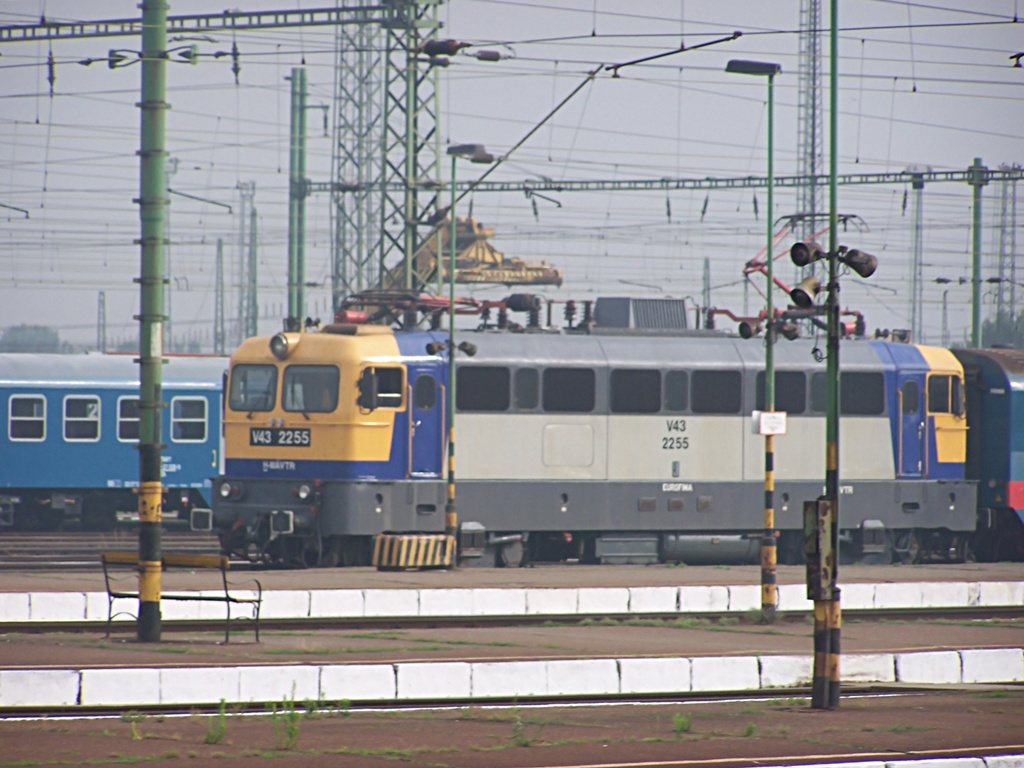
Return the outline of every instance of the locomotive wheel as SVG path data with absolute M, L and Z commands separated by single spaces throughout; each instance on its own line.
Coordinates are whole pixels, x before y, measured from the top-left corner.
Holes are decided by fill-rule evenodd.
M 519 567 L 523 561 L 524 549 L 522 541 L 506 542 L 501 546 L 499 551 L 496 565 L 499 567 Z
M 920 562 L 921 552 L 920 542 L 916 532 L 912 530 L 901 532 L 896 538 L 895 552 L 900 562 L 904 564 L 914 564 Z

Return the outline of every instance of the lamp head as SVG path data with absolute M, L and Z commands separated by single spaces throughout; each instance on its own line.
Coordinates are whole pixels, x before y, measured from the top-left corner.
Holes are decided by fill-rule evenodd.
M 785 338 L 791 341 L 797 339 L 800 334 L 800 328 L 796 323 L 788 321 L 787 322 L 779 323 L 776 328 L 777 332 Z
M 755 321 L 751 321 L 745 320 L 740 323 L 738 330 L 740 336 L 744 339 L 749 339 L 761 333 L 762 329 L 762 323 Z
M 773 77 L 781 72 L 781 65 L 771 62 L 754 61 L 748 60 L 733 59 L 728 61 L 725 72 L 752 75 Z
M 799 285 L 790 292 L 790 296 L 795 305 L 802 309 L 807 309 L 813 306 L 815 298 L 820 290 L 820 282 L 816 277 L 810 276 L 802 280 Z
M 868 253 L 855 249 L 850 249 L 843 255 L 841 260 L 861 277 L 866 278 L 870 277 L 877 269 L 878 261 L 876 257 Z
M 811 241 L 799 242 L 792 246 L 790 252 L 791 259 L 796 266 L 800 267 L 804 267 L 825 257 L 826 253 L 820 244 L 812 240 Z

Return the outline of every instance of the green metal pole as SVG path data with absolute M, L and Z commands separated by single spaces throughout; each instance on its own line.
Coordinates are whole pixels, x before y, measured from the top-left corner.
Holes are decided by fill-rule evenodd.
M 448 371 L 449 375 L 448 398 L 448 455 L 447 478 L 447 497 L 445 509 L 445 533 L 453 537 L 457 535 L 458 523 L 455 499 L 455 396 L 456 382 L 455 359 L 456 352 L 455 335 L 455 279 L 456 257 L 456 155 L 452 155 L 451 177 L 450 231 L 448 284 L 449 288 L 449 308 L 448 312 L 449 326 Z
M 291 330 L 300 330 L 305 313 L 304 278 L 304 239 L 306 183 L 306 70 L 302 68 L 292 68 L 291 75 L 290 155 L 289 186 L 288 280 L 288 315 L 286 326 Z
M 140 355 L 140 480 L 138 496 L 139 524 L 139 589 L 140 601 L 137 622 L 138 641 L 155 642 L 161 640 L 161 558 L 162 481 L 161 468 L 162 434 L 162 324 L 165 320 L 163 300 L 164 213 L 168 203 L 165 172 L 166 62 L 168 4 L 162 0 L 142 0 L 142 80 L 141 91 L 140 194 L 138 200 L 141 226 L 140 249 Z
M 828 258 L 828 280 L 826 306 L 827 318 L 826 468 L 825 485 L 825 500 L 828 505 L 833 559 L 838 560 L 839 425 L 840 405 L 838 244 L 837 166 L 838 158 L 838 0 L 831 0 L 830 69 L 829 241 Z M 812 708 L 833 709 L 839 705 L 840 593 L 836 583 L 836 561 L 831 564 L 831 580 L 828 599 L 816 600 L 814 608 L 814 667 L 812 683 Z
M 767 285 L 766 294 L 766 341 L 765 410 L 771 412 L 775 410 L 775 378 L 774 355 L 775 333 L 773 299 L 773 272 L 774 252 L 773 225 L 774 207 L 773 198 L 774 176 L 773 149 L 773 107 L 774 75 L 768 75 L 768 123 L 767 168 L 768 178 L 766 227 L 767 231 L 766 262 Z M 761 544 L 761 579 L 762 619 L 768 624 L 774 623 L 777 603 L 777 545 L 774 509 L 774 435 L 765 435 L 764 528 Z
M 981 331 L 981 264 L 982 242 L 982 188 L 988 183 L 985 173 L 988 169 L 983 165 L 981 158 L 975 158 L 973 164 L 968 169 L 970 176 L 969 184 L 973 187 L 972 257 L 972 305 L 971 346 L 978 349 L 982 346 Z

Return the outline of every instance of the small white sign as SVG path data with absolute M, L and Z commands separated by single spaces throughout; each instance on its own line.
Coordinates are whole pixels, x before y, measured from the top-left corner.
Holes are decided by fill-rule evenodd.
M 787 432 L 787 413 L 779 411 L 774 412 L 756 411 L 752 411 L 752 430 L 754 434 L 765 435 L 785 435 Z

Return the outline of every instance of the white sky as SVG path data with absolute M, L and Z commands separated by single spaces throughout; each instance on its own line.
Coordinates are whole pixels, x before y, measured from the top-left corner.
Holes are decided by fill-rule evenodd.
M 731 57 L 781 63 L 775 91 L 775 170 L 778 175 L 796 174 L 799 0 L 452 0 L 442 6 L 443 35 L 501 51 L 510 57 L 492 64 L 457 55 L 441 77 L 441 142 L 482 143 L 494 154 L 503 155 L 598 64 L 621 62 L 679 47 L 742 31 L 738 40 L 622 70 L 618 80 L 603 72 L 490 178 L 624 179 L 728 177 L 765 174 L 766 90 L 764 79 L 724 73 Z M 113 341 L 136 334 L 138 250 L 138 108 L 140 68 L 81 67 L 75 61 L 141 45 L 131 37 L 53 42 L 57 82 L 51 99 L 47 79 L 47 43 L 0 43 L 0 204 L 30 211 L 0 210 L 0 328 L 25 323 L 55 325 L 68 342 L 95 344 L 98 292 L 106 292 L 108 336 Z M 1024 161 L 1024 69 L 1013 68 L 1008 56 L 1024 49 L 1016 0 L 929 1 L 846 0 L 840 4 L 839 173 L 898 171 L 911 166 L 963 170 L 978 156 L 990 167 Z M 685 192 L 665 193 L 545 193 L 562 205 L 537 199 L 537 218 L 523 193 L 475 194 L 473 216 L 498 231 L 493 243 L 508 256 L 548 260 L 567 274 L 564 287 L 547 295 L 580 299 L 609 294 L 700 296 L 703 260 L 711 259 L 712 304 L 742 312 L 741 266 L 765 244 L 766 191 L 756 191 L 761 220 L 755 220 L 751 190 L 711 192 L 702 222 L 705 192 Z M 238 207 L 237 181 L 255 181 L 259 226 L 261 333 L 277 329 L 286 303 L 289 71 L 306 61 L 311 104 L 330 104 L 333 90 L 333 30 L 311 28 L 238 34 L 242 83 L 236 87 L 227 57 L 168 67 L 168 151 L 180 161 L 173 189 Z M 908 327 L 913 197 L 904 211 L 904 186 L 846 186 L 839 189 L 839 212 L 859 215 L 869 231 L 844 234 L 840 242 L 876 253 L 881 267 L 868 283 L 844 279 L 843 304 L 866 312 L 868 327 Z M 215 241 L 224 238 L 229 281 L 237 258 L 238 221 L 217 206 L 174 196 L 171 215 L 174 332 L 193 335 L 211 350 Z M 970 276 L 971 190 L 966 184 L 930 184 L 924 191 L 925 341 L 940 342 L 942 295 L 946 289 L 953 342 L 962 341 L 970 320 L 970 285 L 937 285 L 933 279 Z M 137 16 L 135 1 L 0 0 L 0 25 L 30 23 L 40 18 L 93 20 Z M 329 196 L 316 194 L 307 200 L 307 277 L 324 285 L 307 293 L 308 314 L 329 317 Z M 1000 185 L 985 188 L 983 278 L 995 275 L 1000 242 Z M 309 113 L 308 178 L 329 181 L 331 145 L 316 111 Z M 240 10 L 328 7 L 330 0 L 249 0 Z M 172 0 L 170 14 L 207 13 L 211 6 L 200 0 Z M 795 192 L 784 188 L 775 194 L 775 216 L 795 213 Z M 207 54 L 231 48 L 231 35 L 219 35 L 199 47 Z M 475 290 L 478 296 L 501 297 L 510 291 L 500 286 Z M 458 180 L 470 180 L 481 167 L 462 164 Z M 225 313 L 233 317 L 238 296 L 231 285 Z M 985 285 L 984 315 L 993 311 L 992 286 Z M 787 259 L 778 262 L 784 280 L 794 274 Z M 823 104 L 828 104 L 826 59 Z

